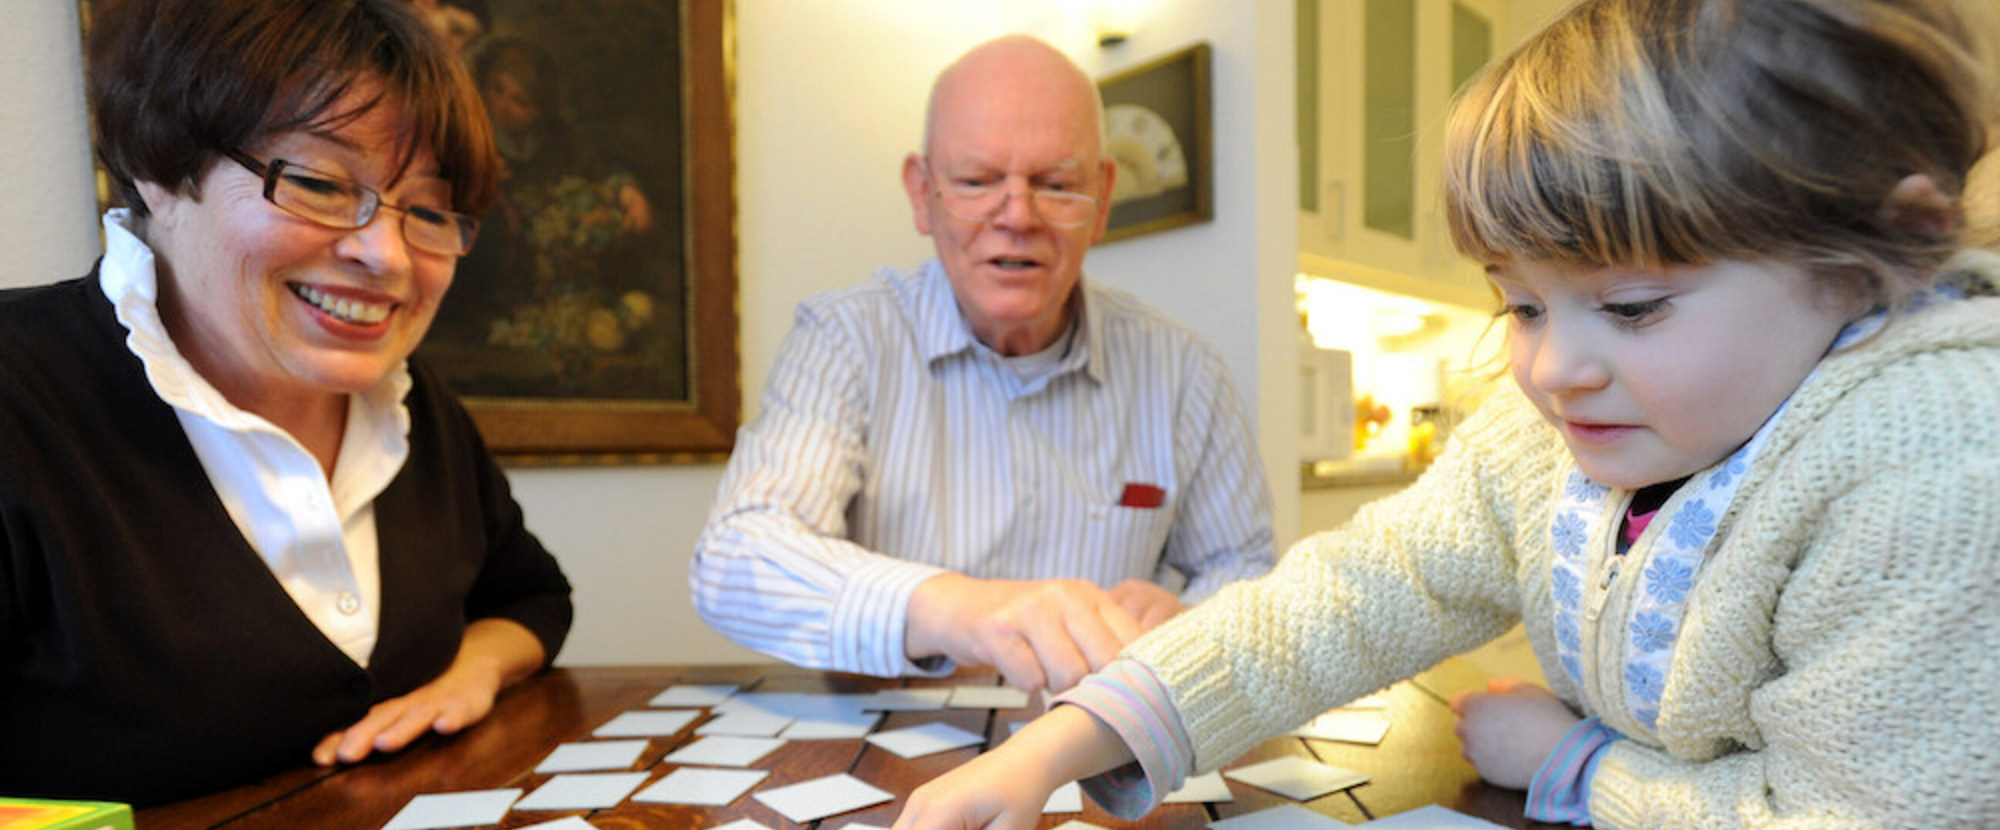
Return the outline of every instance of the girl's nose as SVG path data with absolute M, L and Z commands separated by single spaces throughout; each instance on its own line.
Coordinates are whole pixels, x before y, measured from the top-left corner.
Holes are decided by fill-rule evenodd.
M 1551 394 L 1597 389 L 1608 383 L 1610 375 L 1588 333 L 1576 326 L 1565 326 L 1551 319 L 1535 336 L 1527 358 L 1527 378 L 1535 388 Z

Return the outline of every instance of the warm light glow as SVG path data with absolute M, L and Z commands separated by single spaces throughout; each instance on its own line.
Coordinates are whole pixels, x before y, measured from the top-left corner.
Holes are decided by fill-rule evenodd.
M 1308 332 L 1316 346 L 1372 353 L 1378 347 L 1370 341 L 1407 337 L 1423 332 L 1440 312 L 1438 306 L 1418 299 L 1383 292 L 1300 273 L 1294 280 L 1301 310 L 1307 315 Z
M 1074 15 L 1094 32 L 1101 46 L 1112 46 L 1123 42 L 1131 37 L 1142 21 L 1153 0 L 1070 0 L 1066 4 Z

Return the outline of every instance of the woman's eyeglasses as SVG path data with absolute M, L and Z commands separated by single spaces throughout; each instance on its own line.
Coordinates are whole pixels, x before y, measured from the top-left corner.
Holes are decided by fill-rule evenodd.
M 398 206 L 384 201 L 378 191 L 356 182 L 277 159 L 265 164 L 236 149 L 223 154 L 262 178 L 264 198 L 295 216 L 335 229 L 355 230 L 369 225 L 383 207 L 403 214 L 401 227 L 405 240 L 413 247 L 435 254 L 462 257 L 471 249 L 479 227 L 478 219 L 452 211 L 418 206 Z

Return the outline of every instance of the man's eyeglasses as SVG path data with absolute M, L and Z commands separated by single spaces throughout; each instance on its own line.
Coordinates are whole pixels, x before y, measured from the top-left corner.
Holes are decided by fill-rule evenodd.
M 414 247 L 434 254 L 461 257 L 471 250 L 480 223 L 475 218 L 450 211 L 418 206 L 398 206 L 384 201 L 378 191 L 358 183 L 278 159 L 265 164 L 240 151 L 231 149 L 223 154 L 263 178 L 263 195 L 267 200 L 295 216 L 332 228 L 350 230 L 366 227 L 383 207 L 402 214 L 401 230 L 407 242 Z
M 978 223 L 991 221 L 1004 210 L 1009 198 L 1017 193 L 994 184 L 955 181 L 941 184 L 931 176 L 927 160 L 924 168 L 946 213 L 960 220 Z M 1067 228 L 1083 226 L 1098 219 L 1100 202 L 1095 197 L 1081 192 L 1048 188 L 1033 188 L 1020 192 L 1029 202 L 1031 211 L 1043 221 L 1053 226 Z

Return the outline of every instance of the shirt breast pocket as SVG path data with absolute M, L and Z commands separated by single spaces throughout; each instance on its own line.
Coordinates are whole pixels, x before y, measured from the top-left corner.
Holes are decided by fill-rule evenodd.
M 1165 544 L 1171 531 L 1176 513 L 1169 494 L 1156 485 L 1126 485 L 1113 504 L 1092 508 L 1085 539 L 1084 555 L 1098 558 L 1103 567 L 1093 580 L 1108 586 L 1130 578 L 1155 580 L 1161 567 Z

